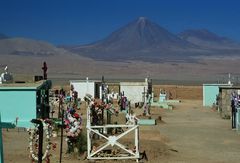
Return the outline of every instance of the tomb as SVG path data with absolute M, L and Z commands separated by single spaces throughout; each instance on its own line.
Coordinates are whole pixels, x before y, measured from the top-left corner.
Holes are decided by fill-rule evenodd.
M 43 80 L 35 83 L 20 83 L 4 84 L 0 84 L 0 95 L 1 103 L 0 105 L 2 117 L 2 121 L 5 122 L 15 122 L 17 119 L 17 127 L 29 127 L 31 123 L 30 122 L 33 118 L 44 117 L 49 117 L 49 98 L 48 94 L 49 90 L 51 87 L 51 81 L 47 80 Z

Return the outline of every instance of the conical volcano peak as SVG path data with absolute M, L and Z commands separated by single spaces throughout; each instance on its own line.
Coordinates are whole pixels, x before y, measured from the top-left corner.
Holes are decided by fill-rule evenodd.
M 119 57 L 129 57 L 128 54 L 141 55 L 149 54 L 151 53 L 154 57 L 165 50 L 167 54 L 176 49 L 184 49 L 192 46 L 187 42 L 181 39 L 164 28 L 153 22 L 149 19 L 145 17 L 139 17 L 124 26 L 115 31 L 104 39 L 89 45 L 79 47 L 79 46 L 74 47 L 70 50 L 73 52 L 81 54 L 81 55 L 85 53 L 89 56 L 97 57 L 101 57 L 95 54 L 99 54 L 113 58 L 112 56 L 113 54 Z
M 139 17 L 138 20 L 139 22 L 143 22 L 148 20 L 148 18 L 144 17 Z
M 137 20 L 137 24 L 141 25 L 142 26 L 146 25 L 149 21 L 150 23 L 150 20 L 148 18 L 144 17 L 139 17 Z

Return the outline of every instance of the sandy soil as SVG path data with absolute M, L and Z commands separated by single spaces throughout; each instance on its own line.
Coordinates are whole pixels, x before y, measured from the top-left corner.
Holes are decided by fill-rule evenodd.
M 224 120 L 220 118 L 219 114 L 215 111 L 201 107 L 202 101 L 183 101 L 183 103 L 176 106 L 176 109 L 172 111 L 165 111 L 166 114 L 163 119 L 166 124 L 159 127 L 160 134 L 166 136 L 170 140 L 166 144 L 173 149 L 179 151 L 174 153 L 172 152 L 171 156 L 167 158 L 163 158 L 164 162 L 201 162 L 218 163 L 222 162 L 235 163 L 240 160 L 239 149 L 240 151 L 240 138 L 236 131 L 231 130 L 231 120 Z
M 149 76 L 153 79 L 159 80 L 160 84 L 170 84 L 189 83 L 193 83 L 214 82 L 227 82 L 228 77 L 228 73 L 232 73 L 234 76 L 234 82 L 239 83 L 239 74 L 236 70 L 236 66 L 239 62 L 239 57 L 213 58 L 206 57 L 204 58 L 198 58 L 198 63 L 180 62 L 172 62 L 156 63 L 144 62 L 135 60 L 123 62 L 116 62 L 98 61 L 72 54 L 73 55 L 68 55 L 58 54 L 60 55 L 45 57 L 24 56 L 10 55 L 1 55 L 0 66 L 0 71 L 2 73 L 4 65 L 8 65 L 9 71 L 13 74 L 15 79 L 20 80 L 17 75 L 24 75 L 24 80 L 26 80 L 26 76 L 38 75 L 42 75 L 42 64 L 45 60 L 48 65 L 48 77 L 58 83 L 64 78 L 65 80 L 74 79 L 85 79 L 87 76 L 90 79 L 100 79 L 103 74 L 106 79 L 139 79 L 143 80 L 145 77 Z
M 148 162 L 168 162 L 175 163 L 184 162 L 190 163 L 194 162 L 217 163 L 235 163 L 239 161 L 240 157 L 239 153 L 240 149 L 240 137 L 235 131 L 231 130 L 230 121 L 221 119 L 217 112 L 209 108 L 203 108 L 201 100 L 184 100 L 178 104 L 174 104 L 174 110 L 166 110 L 158 108 L 152 108 L 152 117 L 157 119 L 157 125 L 153 126 L 140 126 L 140 147 L 141 151 L 145 150 L 149 160 Z M 4 145 L 5 163 L 26 163 L 30 162 L 28 155 L 29 152 L 27 148 L 28 142 L 28 134 L 22 130 L 14 129 L 9 130 L 8 133 L 4 128 L 3 133 Z M 89 162 L 87 160 L 83 160 L 84 156 L 79 157 L 76 155 L 69 155 L 65 154 L 66 150 L 66 142 L 64 142 L 64 146 L 63 163 Z M 59 153 L 60 139 L 56 138 L 52 140 L 57 143 L 57 149 L 52 154 L 51 161 L 52 163 L 59 162 Z M 134 109 L 137 114 L 142 114 L 142 109 Z M 124 161 L 112 161 L 115 162 L 129 162 L 129 160 Z M 162 121 L 158 120 L 159 115 L 162 117 Z M 101 162 L 111 162 L 109 161 L 98 161 Z

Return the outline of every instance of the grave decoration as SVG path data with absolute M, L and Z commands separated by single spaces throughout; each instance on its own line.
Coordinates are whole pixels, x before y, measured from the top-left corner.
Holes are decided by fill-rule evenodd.
M 34 119 L 30 122 L 34 123 L 34 127 L 27 130 L 29 134 L 29 150 L 30 154 L 29 155 L 32 162 L 32 163 L 36 162 L 40 163 L 43 161 L 47 162 L 45 163 L 50 163 L 50 156 L 51 156 L 50 152 L 51 148 L 53 151 L 56 147 L 56 144 L 51 141 L 52 134 L 53 128 L 52 121 L 48 119 L 42 120 L 44 119 Z M 45 146 L 45 149 L 43 153 L 42 149 L 43 151 L 43 146 Z
M 121 92 L 119 97 L 118 104 L 120 106 L 120 110 L 122 111 L 125 110 L 125 112 L 128 104 L 128 102 L 127 98 L 124 94 L 124 92 Z
M 0 84 L 8 83 L 12 83 L 13 81 L 13 77 L 11 73 L 9 73 L 8 68 L 8 67 L 7 65 L 4 69 L 4 74 L 3 72 L 0 76 Z
M 82 119 L 81 115 L 78 114 L 74 108 L 68 108 L 65 114 L 64 118 L 65 130 L 67 137 L 66 139 L 68 147 L 67 152 L 68 153 L 70 153 L 74 151 L 74 147 L 76 147 L 77 140 L 80 134 L 81 134 L 82 128 Z

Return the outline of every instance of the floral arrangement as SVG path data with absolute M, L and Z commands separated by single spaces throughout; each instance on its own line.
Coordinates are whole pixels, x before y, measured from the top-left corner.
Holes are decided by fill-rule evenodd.
M 66 131 L 68 137 L 76 137 L 81 133 L 82 127 L 82 120 L 81 116 L 77 113 L 76 113 L 75 109 L 71 108 L 72 109 L 68 109 L 65 115 L 65 119 Z
M 43 123 L 43 128 L 45 135 L 45 140 L 46 148 L 43 154 L 42 160 L 46 160 L 47 163 L 50 162 L 49 157 L 51 156 L 50 151 L 51 149 L 55 149 L 56 148 L 56 144 L 51 142 L 52 133 L 53 127 L 50 121 L 46 119 L 47 120 L 42 120 L 41 118 L 42 125 Z M 29 134 L 29 143 L 30 157 L 32 160 L 32 162 L 37 161 L 38 161 L 38 153 L 39 143 L 38 145 L 39 137 L 38 124 L 35 124 L 34 128 L 30 128 L 27 130 Z
M 66 135 L 67 135 L 66 141 L 68 146 L 67 153 L 70 153 L 74 151 L 74 147 L 76 147 L 80 134 L 82 130 L 82 117 L 78 114 L 74 108 L 68 108 L 65 114 L 64 120 L 65 126 Z

